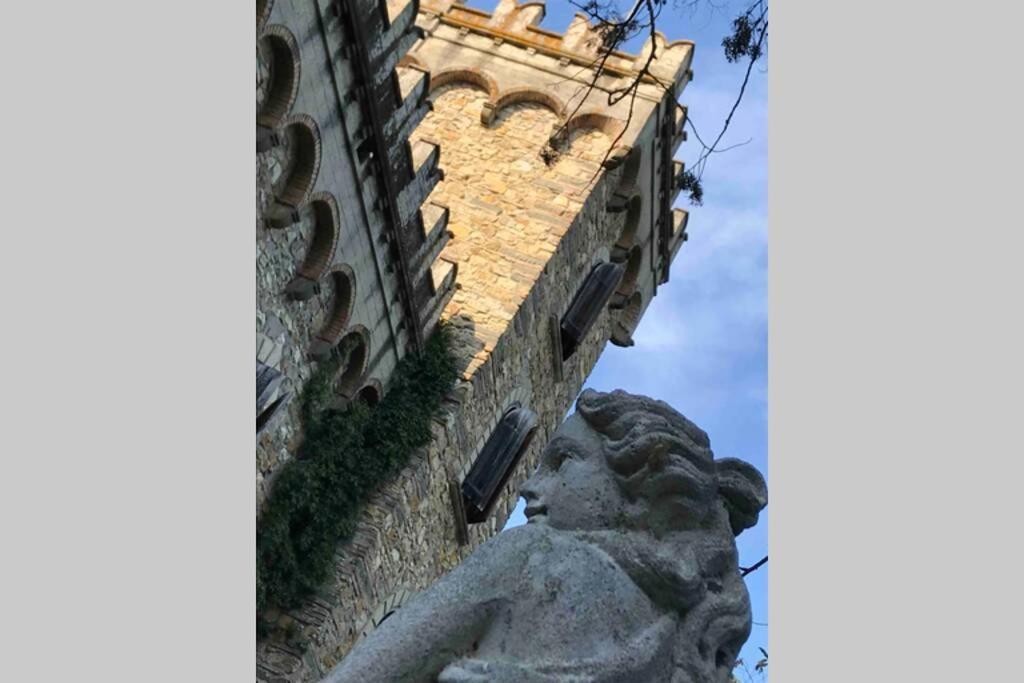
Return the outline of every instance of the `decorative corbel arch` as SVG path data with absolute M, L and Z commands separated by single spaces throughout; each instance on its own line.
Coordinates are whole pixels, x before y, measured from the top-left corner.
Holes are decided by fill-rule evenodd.
M 612 344 L 622 347 L 629 347 L 634 345 L 633 334 L 639 322 L 643 306 L 643 297 L 641 292 L 637 291 L 632 294 L 622 309 L 616 312 L 612 319 L 612 330 L 610 340 Z
M 289 149 L 289 160 L 285 171 L 274 187 L 275 197 L 280 203 L 297 208 L 305 201 L 311 192 L 317 178 L 321 161 L 321 137 L 316 123 L 309 115 L 301 114 L 287 117 L 282 123 L 280 129 Z
M 560 124 L 564 121 L 566 106 L 559 98 L 549 92 L 528 86 L 507 89 L 498 97 L 485 104 L 484 109 L 481 114 L 481 121 L 486 125 L 491 124 L 503 108 L 518 103 L 531 102 L 543 105 L 553 112 L 558 118 Z
M 340 232 L 339 210 L 333 196 L 328 193 L 318 193 L 311 197 L 307 206 L 313 217 L 313 231 L 302 263 L 298 267 L 295 276 L 287 287 L 286 291 L 293 300 L 307 300 L 315 293 L 317 283 L 327 271 L 333 259 Z
M 355 325 L 338 343 L 338 347 L 347 350 L 347 362 L 341 367 L 335 380 L 335 385 L 337 393 L 349 400 L 355 397 L 363 382 L 363 378 L 367 370 L 370 356 L 370 335 L 368 329 L 361 325 Z
M 619 309 L 624 308 L 630 298 L 636 291 L 638 280 L 643 258 L 643 252 L 640 245 L 635 245 L 629 250 L 626 262 L 626 268 L 619 285 L 612 299 L 610 306 L 614 309 Z
M 499 93 L 499 88 L 496 80 L 483 71 L 475 67 L 456 67 L 441 70 L 436 73 L 431 72 L 429 88 L 431 92 L 443 86 L 460 83 L 465 83 L 476 86 L 486 91 L 491 101 L 495 101 Z
M 627 201 L 625 210 L 626 214 L 623 229 L 614 245 L 613 250 L 612 260 L 621 261 L 628 257 L 628 251 L 634 248 L 638 241 L 640 224 L 643 212 L 642 194 L 636 193 Z
M 257 112 L 257 124 L 269 128 L 276 128 L 291 109 L 297 96 L 300 80 L 301 61 L 298 43 L 292 33 L 285 26 L 275 25 L 267 28 L 259 38 L 257 48 L 269 63 L 270 73 L 269 85 L 266 95 Z
M 355 396 L 356 400 L 360 400 L 370 406 L 375 406 L 380 400 L 382 396 L 382 386 L 380 381 L 375 378 L 371 378 L 359 389 Z
M 331 351 L 338 343 L 350 320 L 355 300 L 356 290 L 356 282 L 355 275 L 351 267 L 345 264 L 339 264 L 331 269 L 329 279 L 333 290 L 327 317 L 313 341 L 309 352 L 311 357 L 322 360 L 329 356 Z
M 622 164 L 622 171 L 616 188 L 616 192 L 622 194 L 630 194 L 635 190 L 641 167 L 642 157 L 642 148 L 638 147 L 627 148 L 627 151 L 616 166 Z
M 617 118 L 609 116 L 601 112 L 592 110 L 584 112 L 579 112 L 574 115 L 566 122 L 565 129 L 571 133 L 578 131 L 590 129 L 597 129 L 614 139 L 625 130 L 625 123 Z

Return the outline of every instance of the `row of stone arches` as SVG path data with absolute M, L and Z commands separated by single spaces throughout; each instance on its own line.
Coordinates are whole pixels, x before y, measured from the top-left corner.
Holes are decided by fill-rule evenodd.
M 320 172 L 321 139 L 316 120 L 305 114 L 295 114 L 291 112 L 298 95 L 301 67 L 298 43 L 293 34 L 283 25 L 267 25 L 274 0 L 257 0 L 257 153 L 268 155 L 272 199 L 265 211 L 265 224 L 270 229 L 285 229 L 301 222 L 313 224 L 304 254 L 297 263 L 295 273 L 285 289 L 285 296 L 294 301 L 305 301 L 316 295 L 324 284 L 332 288 L 324 320 L 311 340 L 308 355 L 315 360 L 324 360 L 334 354 L 343 355 L 334 383 L 340 396 L 375 404 L 381 397 L 381 383 L 373 378 L 364 382 L 370 355 L 370 333 L 361 325 L 350 326 L 356 291 L 355 273 L 345 264 L 332 265 L 340 236 L 340 211 L 334 196 L 325 192 L 311 194 Z
M 623 228 L 611 250 L 611 261 L 626 264 L 625 271 L 619 287 L 608 304 L 612 312 L 612 327 L 611 342 L 619 346 L 629 346 L 633 345 L 632 334 L 638 324 L 643 305 L 643 294 L 638 289 L 638 282 L 643 260 L 642 242 L 644 237 L 641 233 L 643 206 L 642 195 L 637 185 L 642 159 L 642 148 L 634 147 L 621 155 L 614 166 L 621 168 L 608 210 L 625 212 Z
M 488 97 L 481 112 L 481 124 L 490 126 L 497 118 L 502 109 L 517 103 L 531 102 L 544 106 L 557 116 L 552 143 L 565 143 L 571 134 L 588 129 L 599 129 L 614 139 L 624 128 L 623 122 L 596 109 L 589 109 L 577 112 L 570 111 L 569 104 L 552 91 L 529 87 L 500 88 L 497 80 L 478 67 L 462 66 L 443 69 L 431 73 L 429 91 L 433 91 L 444 86 L 463 83 L 475 86 L 487 92 Z M 414 55 L 406 55 L 400 63 L 427 69 Z

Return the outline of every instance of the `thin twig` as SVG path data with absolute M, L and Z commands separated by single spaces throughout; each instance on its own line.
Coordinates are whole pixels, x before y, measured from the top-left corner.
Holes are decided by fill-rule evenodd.
M 749 574 L 755 571 L 768 562 L 768 557 L 767 555 L 755 564 L 748 568 L 740 568 L 741 572 L 741 577 L 745 577 Z

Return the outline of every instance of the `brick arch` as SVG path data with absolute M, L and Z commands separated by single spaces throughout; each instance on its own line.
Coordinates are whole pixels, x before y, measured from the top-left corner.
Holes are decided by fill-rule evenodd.
M 639 235 L 639 227 L 641 222 L 643 210 L 642 194 L 636 193 L 627 201 L 623 229 L 614 245 L 615 258 L 612 260 L 625 260 L 628 256 L 628 252 L 637 244 Z
M 535 103 L 544 106 L 553 112 L 558 118 L 560 123 L 564 118 L 566 108 L 564 103 L 557 97 L 549 92 L 527 86 L 514 88 L 505 91 L 498 97 L 485 104 L 481 117 L 483 123 L 491 124 L 503 108 L 518 103 Z
M 310 349 L 310 356 L 316 359 L 323 359 L 330 355 L 331 350 L 338 344 L 350 321 L 355 300 L 356 292 L 356 280 L 352 268 L 343 263 L 332 268 L 328 277 L 332 289 L 332 293 L 326 319 L 314 339 Z
M 566 123 L 564 129 L 569 133 L 586 130 L 595 129 L 604 133 L 613 139 L 619 136 L 625 128 L 625 123 L 618 119 L 596 111 L 575 113 Z
M 624 156 L 622 163 L 622 171 L 615 191 L 622 194 L 629 194 L 635 190 L 641 167 L 642 157 L 642 149 L 639 147 L 632 147 Z
M 269 128 L 275 128 L 289 112 L 297 96 L 300 79 L 300 56 L 298 44 L 292 33 L 285 26 L 275 25 L 267 28 L 260 37 L 257 48 L 270 63 L 270 82 L 267 94 L 257 113 L 257 124 Z
M 321 158 L 321 140 L 318 128 L 314 120 L 307 115 L 294 115 L 285 119 L 279 129 L 289 148 L 289 160 L 286 170 L 274 187 L 275 198 L 282 204 L 293 207 L 298 207 L 305 201 L 317 179 Z
M 447 85 L 463 83 L 472 85 L 487 91 L 490 102 L 496 101 L 499 93 L 499 88 L 495 79 L 476 67 L 459 67 L 455 68 L 443 69 L 436 73 L 431 73 L 429 87 L 430 92 Z M 406 55 L 407 58 L 414 59 L 412 56 Z
M 335 380 L 336 391 L 346 398 L 353 399 L 360 388 L 367 369 L 370 356 L 370 335 L 368 329 L 361 325 L 356 325 L 336 344 L 340 348 L 346 348 L 351 345 L 346 363 L 339 370 Z
M 297 268 L 295 276 L 286 288 L 286 292 L 291 299 L 300 301 L 310 299 L 316 291 L 319 280 L 327 271 L 333 259 L 340 232 L 339 210 L 333 196 L 328 193 L 318 193 L 311 197 L 306 206 L 312 215 L 313 223 L 313 232 L 303 259 Z
M 381 382 L 374 377 L 365 382 L 355 395 L 356 399 L 362 401 L 371 407 L 376 405 L 380 400 L 383 394 Z
M 643 253 L 640 245 L 635 245 L 629 251 L 626 260 L 626 268 L 621 281 L 611 301 L 611 307 L 615 309 L 620 309 L 626 306 L 630 297 L 635 293 L 643 258 Z
M 610 339 L 612 344 L 622 347 L 629 347 L 634 345 L 633 334 L 639 322 L 643 306 L 643 294 L 638 291 L 632 294 L 621 309 L 614 314 L 612 320 L 612 331 Z

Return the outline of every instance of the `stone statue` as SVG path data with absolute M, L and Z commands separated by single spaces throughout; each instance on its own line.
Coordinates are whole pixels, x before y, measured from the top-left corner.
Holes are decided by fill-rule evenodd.
M 536 473 L 522 486 L 528 524 L 498 534 L 480 547 L 458 567 L 400 609 L 356 647 L 324 680 L 330 683 L 419 681 L 444 683 L 493 682 L 509 683 L 628 682 L 716 683 L 729 681 L 735 660 L 752 627 L 749 597 L 738 569 L 735 535 L 754 525 L 767 500 L 765 479 L 750 465 L 735 459 L 714 460 L 706 433 L 665 403 L 623 392 L 602 393 L 587 390 L 579 397 L 576 413 L 563 423 L 547 446 Z

